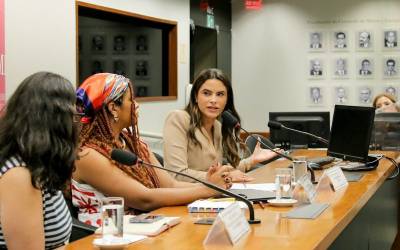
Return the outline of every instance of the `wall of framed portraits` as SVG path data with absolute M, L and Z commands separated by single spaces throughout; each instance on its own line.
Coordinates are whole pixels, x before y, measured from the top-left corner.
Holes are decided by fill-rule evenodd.
M 6 83 L 6 99 L 10 97 L 23 79 L 30 74 L 43 70 L 59 73 L 66 77 L 75 85 L 79 83 L 77 78 L 78 72 L 78 45 L 76 0 L 59 1 L 47 0 L 35 1 L 13 0 L 6 3 L 5 10 L 5 49 L 7 54 L 5 71 L 7 76 Z M 141 101 L 140 106 L 140 113 L 139 126 L 142 132 L 151 132 L 157 134 L 162 134 L 163 122 L 168 111 L 183 108 L 185 99 L 185 88 L 189 80 L 189 28 L 180 28 L 176 30 L 177 41 L 175 45 L 178 54 L 175 58 L 177 67 L 176 76 L 177 82 L 175 98 L 147 102 Z M 178 27 L 190 27 L 190 2 L 178 0 L 161 1 L 157 0 L 115 0 L 111 1 L 99 0 L 83 0 L 79 2 L 92 4 L 149 17 L 175 22 Z M 110 58 L 120 59 L 122 55 L 114 52 L 113 44 L 115 32 L 106 37 Z M 134 44 L 129 44 L 127 49 L 136 56 L 136 35 L 131 35 L 125 38 L 125 42 L 130 41 Z M 91 51 L 91 40 L 94 34 L 87 34 L 82 41 L 82 46 L 90 46 L 84 49 Z M 159 74 L 149 64 L 149 79 L 140 80 L 145 85 L 147 80 L 151 80 Z M 137 54 L 141 58 L 150 60 L 154 49 L 149 47 L 149 55 Z M 136 67 L 134 62 L 129 61 L 127 71 L 132 72 L 131 66 Z M 106 66 L 113 71 L 114 63 L 112 62 Z M 148 44 L 152 47 L 152 41 L 147 40 Z M 92 66 L 90 62 L 86 66 L 90 68 Z
M 176 22 L 119 10 L 81 2 L 77 2 L 78 35 L 77 40 L 78 50 L 77 54 L 78 60 L 78 82 L 80 83 L 89 76 L 97 73 L 110 72 L 126 76 L 134 82 L 135 96 L 141 101 L 161 100 L 165 98 L 176 98 L 177 45 L 176 36 Z
M 388 92 L 399 97 L 400 87 L 400 46 L 399 42 L 400 28 L 400 2 L 387 0 L 379 1 L 347 0 L 327 1 L 309 0 L 303 1 L 273 0 L 265 1 L 262 9 L 252 12 L 244 10 L 243 1 L 233 1 L 232 9 L 232 80 L 235 85 L 235 102 L 246 126 L 255 131 L 267 130 L 268 111 L 333 111 L 335 104 L 372 106 L 373 97 L 379 93 Z M 262 112 L 254 112 L 254 106 Z
M 79 81 L 80 83 L 89 76 L 101 72 L 110 72 L 123 75 L 134 81 L 136 89 L 136 97 L 157 96 L 162 96 L 162 73 L 162 62 L 161 58 L 162 48 L 162 32 L 158 29 L 138 27 L 132 27 L 132 25 L 122 24 L 119 22 L 107 21 L 90 17 L 81 16 L 79 22 L 79 53 L 80 57 L 79 66 Z

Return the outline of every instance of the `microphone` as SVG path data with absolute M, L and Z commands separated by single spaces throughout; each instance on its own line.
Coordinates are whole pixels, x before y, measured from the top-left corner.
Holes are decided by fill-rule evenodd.
M 280 123 L 275 121 L 269 121 L 268 123 L 268 127 L 275 129 L 284 129 L 298 133 L 299 133 L 312 137 L 325 144 L 328 145 L 328 140 L 325 139 L 316 135 L 303 131 L 302 131 L 295 129 L 287 127 Z
M 260 138 L 249 133 L 248 131 L 241 127 L 241 126 L 238 120 L 235 116 L 232 115 L 230 111 L 227 110 L 222 113 L 223 124 L 229 127 L 238 128 L 244 131 L 247 135 L 251 137 L 267 148 L 280 156 L 285 158 L 291 161 L 293 161 L 293 158 L 287 155 L 281 153 L 277 151 L 270 146 L 263 142 Z
M 223 124 L 231 127 L 238 128 L 242 130 L 249 136 L 250 136 L 259 142 L 264 146 L 270 150 L 283 157 L 293 162 L 293 158 L 287 155 L 281 153 L 277 151 L 265 143 L 258 137 L 255 136 L 251 134 L 241 126 L 237 118 L 234 116 L 232 114 L 229 110 L 227 110 L 222 113 Z M 311 175 L 311 182 L 315 184 L 316 183 L 314 170 L 307 164 L 307 169 L 310 171 Z M 280 127 L 284 125 L 279 123 L 276 124 L 280 124 Z
M 248 219 L 249 224 L 258 224 L 262 222 L 258 219 L 254 219 L 254 209 L 252 203 L 247 199 L 237 194 L 231 192 L 213 184 L 209 182 L 201 180 L 187 174 L 176 171 L 159 166 L 147 163 L 137 157 L 137 155 L 131 152 L 120 149 L 113 149 L 111 153 L 111 159 L 115 160 L 115 161 L 125 165 L 132 166 L 137 163 L 156 168 L 160 169 L 174 173 L 178 175 L 184 176 L 202 184 L 211 189 L 215 190 L 228 196 L 236 198 L 236 199 L 244 202 L 248 206 L 249 210 L 249 221 Z

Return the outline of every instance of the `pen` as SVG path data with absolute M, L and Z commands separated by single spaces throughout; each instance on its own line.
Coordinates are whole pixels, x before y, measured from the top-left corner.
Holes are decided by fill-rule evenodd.
M 265 207 L 262 201 L 259 201 L 259 204 L 262 209 L 266 208 Z

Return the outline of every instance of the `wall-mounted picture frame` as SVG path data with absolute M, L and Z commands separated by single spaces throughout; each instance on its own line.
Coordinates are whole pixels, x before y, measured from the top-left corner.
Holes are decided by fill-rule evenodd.
M 349 91 L 348 87 L 342 86 L 337 86 L 335 87 L 334 88 L 334 103 L 337 104 L 347 104 L 349 101 Z
M 323 52 L 325 49 L 325 36 L 324 32 L 320 31 L 312 31 L 310 32 L 309 33 L 309 39 L 308 48 L 310 51 L 311 52 Z
M 91 49 L 91 53 L 94 54 L 102 54 L 106 53 L 107 47 L 106 35 L 101 33 L 96 33 L 98 34 L 92 34 L 91 38 L 90 36 Z
M 394 50 L 398 49 L 398 31 L 395 29 L 385 29 L 383 32 L 383 49 L 386 50 Z
M 385 93 L 393 96 L 397 99 L 398 95 L 398 88 L 393 84 L 387 84 L 389 85 L 385 85 L 382 91 L 383 92 Z
M 358 90 L 358 98 L 359 104 L 363 105 L 364 106 L 370 106 L 372 102 L 374 94 L 373 92 L 373 88 L 370 86 L 360 86 Z
M 149 52 L 148 38 L 147 35 L 143 34 L 138 34 L 140 35 L 137 35 L 135 40 L 136 40 L 135 50 L 137 54 L 148 54 Z
M 106 64 L 105 60 L 101 59 L 93 59 L 90 63 L 90 72 L 92 75 L 94 74 L 106 72 Z
M 331 42 L 332 40 L 332 45 L 331 47 L 333 51 L 337 51 L 344 52 L 348 51 L 349 47 L 349 36 L 347 31 L 339 30 L 332 32 L 332 37 Z
M 325 66 L 323 60 L 320 58 L 312 58 L 311 60 L 310 58 L 308 65 L 309 65 L 308 72 L 309 79 L 323 79 L 324 77 L 324 73 L 325 69 L 324 66 Z
M 373 51 L 374 49 L 374 35 L 372 31 L 370 30 L 359 30 L 361 31 L 357 31 L 355 35 L 356 39 L 355 40 L 355 44 L 358 52 L 359 51 Z
M 128 75 L 127 68 L 128 70 L 128 61 L 126 60 L 118 59 L 113 61 L 113 73 L 116 74 L 126 76 Z
M 144 97 L 148 96 L 148 87 L 146 86 L 137 86 L 136 89 L 136 97 Z
M 356 67 L 357 77 L 362 79 L 373 78 L 374 76 L 374 59 L 370 57 L 362 57 L 364 58 L 359 58 L 356 63 Z
M 397 57 L 384 57 L 383 60 L 382 64 L 383 66 L 383 77 L 386 78 L 398 78 L 399 76 L 399 68 L 398 64 L 399 62 L 399 58 Z
M 127 50 L 127 37 L 125 35 L 121 34 L 118 34 L 113 37 L 113 52 L 116 53 L 125 53 Z
M 349 62 L 347 57 L 335 57 L 333 60 L 332 68 L 333 78 L 340 79 L 345 79 L 349 78 Z
M 307 93 L 307 97 L 308 101 L 311 106 L 320 106 L 324 104 L 325 100 L 324 101 L 325 97 L 324 88 L 321 86 L 320 86 L 313 85 L 309 87 Z
M 147 60 L 137 60 L 135 66 L 135 78 L 138 79 L 149 79 L 149 65 Z

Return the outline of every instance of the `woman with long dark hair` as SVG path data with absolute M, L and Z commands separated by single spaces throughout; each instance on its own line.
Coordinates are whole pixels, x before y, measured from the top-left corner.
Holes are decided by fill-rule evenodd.
M 138 119 L 138 104 L 135 100 L 133 86 L 129 79 L 119 75 L 107 73 L 100 73 L 90 77 L 84 81 L 77 91 L 78 106 L 85 114 L 80 135 L 81 149 L 79 154 L 80 159 L 76 161 L 76 170 L 73 174 L 73 178 L 71 182 L 73 205 L 79 208 L 78 216 L 79 220 L 95 226 L 100 225 L 100 211 L 101 199 L 108 196 L 119 196 L 124 198 L 127 213 L 135 213 L 152 210 L 160 207 L 187 204 L 197 199 L 210 197 L 218 194 L 203 185 L 176 181 L 167 172 L 140 164 L 129 166 L 111 160 L 111 150 L 117 148 L 133 152 L 147 163 L 159 165 L 159 163 L 149 148 L 140 138 L 137 125 Z M 230 169 L 224 166 L 211 168 L 207 173 L 207 180 L 217 185 L 227 188 L 231 186 L 231 180 L 224 174 Z
M 245 159 L 241 160 L 241 151 L 249 154 L 239 139 L 239 128 L 233 128 L 220 123 L 219 118 L 223 111 L 229 110 L 236 118 L 240 123 L 240 118 L 235 108 L 233 92 L 230 80 L 221 70 L 215 69 L 205 69 L 197 77 L 194 82 L 191 90 L 189 103 L 184 110 L 176 110 L 171 112 L 166 118 L 163 135 L 164 143 L 164 165 L 168 168 L 186 173 L 199 178 L 205 178 L 207 169 L 211 166 L 219 166 L 222 162 L 224 157 L 231 166 L 237 169 L 229 173 L 234 181 L 246 181 L 251 179 L 244 172 L 251 170 L 258 163 L 272 158 L 277 155 L 270 150 L 262 149 L 258 143 L 253 153 Z M 179 176 L 174 176 L 180 180 L 191 181 L 189 179 Z
M 71 217 L 61 191 L 64 189 L 72 174 L 76 153 L 78 131 L 73 119 L 77 114 L 75 110 L 76 97 L 73 85 L 62 76 L 47 72 L 40 72 L 27 77 L 18 87 L 7 103 L 6 108 L 2 112 L 0 121 L 0 247 L 11 249 L 50 249 L 58 247 L 68 241 L 71 231 Z

